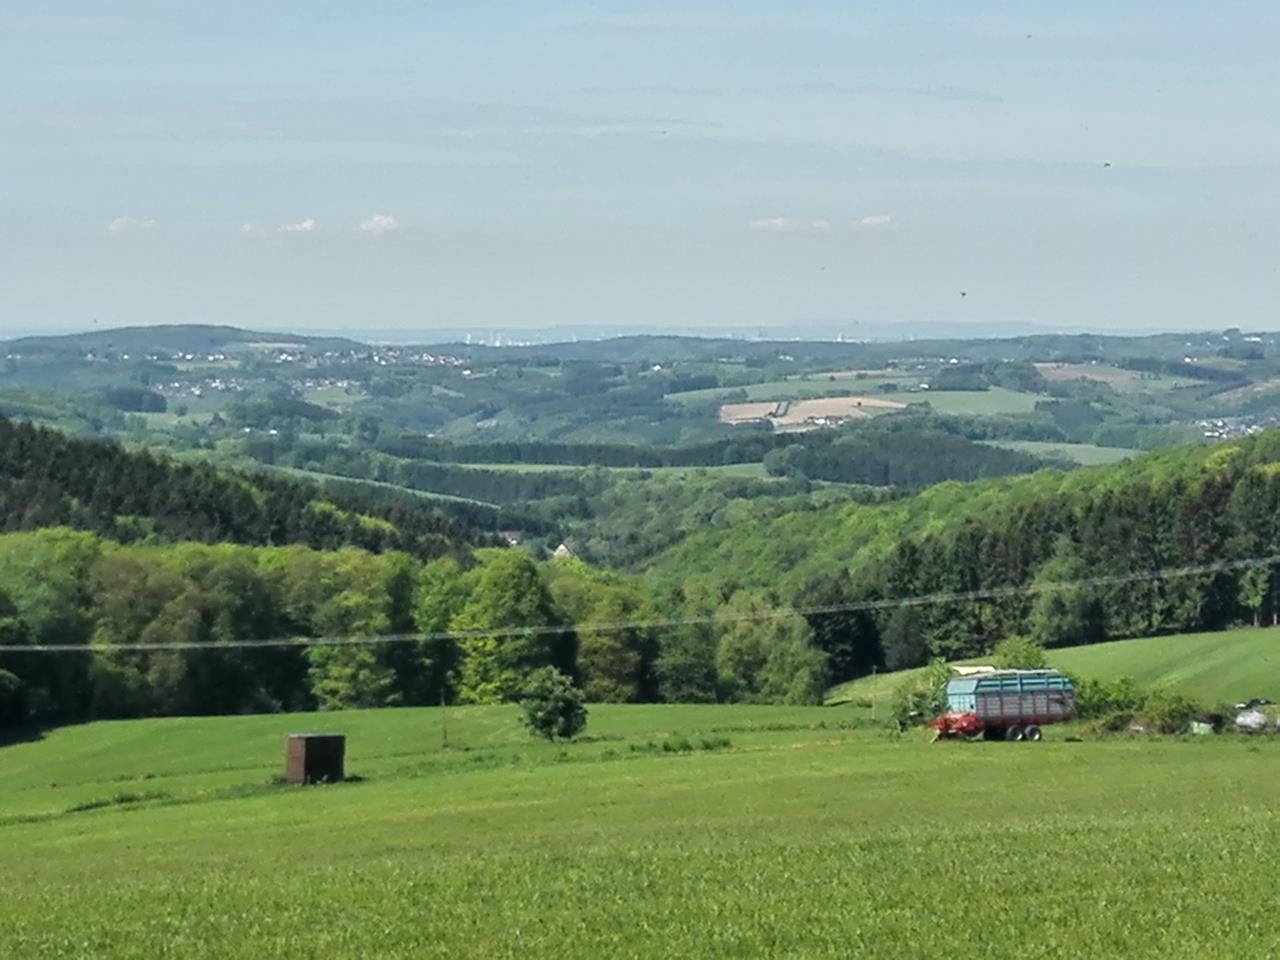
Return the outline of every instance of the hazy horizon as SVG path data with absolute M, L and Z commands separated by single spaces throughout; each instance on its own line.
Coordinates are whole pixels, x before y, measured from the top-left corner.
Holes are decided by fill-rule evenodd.
M 826 0 L 787 4 L 708 2 L 429 6 L 398 0 L 366 10 L 335 3 L 223 4 L 189 11 L 137 0 L 101 5 L 13 0 L 0 15 L 0 76 L 8 81 L 0 134 L 0 336 L 175 322 L 226 324 L 262 330 L 377 332 L 422 338 L 442 330 L 650 329 L 866 330 L 944 324 L 979 335 L 1008 328 L 1114 331 L 1267 328 L 1280 286 L 1272 252 L 1280 235 L 1280 132 L 1268 120 L 1280 102 L 1273 64 L 1280 14 L 1260 2 L 1232 3 L 1229 14 L 1198 4 L 929 4 L 861 10 Z

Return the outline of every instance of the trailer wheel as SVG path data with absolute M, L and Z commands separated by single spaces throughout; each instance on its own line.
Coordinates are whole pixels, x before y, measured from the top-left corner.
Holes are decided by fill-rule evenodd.
M 1005 729 L 1005 739 L 1008 741 L 1022 741 L 1024 738 L 1024 731 L 1020 726 L 1014 725 Z
M 1042 738 L 1042 730 L 1037 726 L 1031 725 L 1026 728 L 1024 734 L 1026 740 L 1034 742 L 1039 742 Z

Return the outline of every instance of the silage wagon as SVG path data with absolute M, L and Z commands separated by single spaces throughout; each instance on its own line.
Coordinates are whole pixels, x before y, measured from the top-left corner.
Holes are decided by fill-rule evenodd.
M 929 724 L 939 737 L 972 739 L 978 737 L 1016 741 L 1038 741 L 1042 738 L 1041 726 L 1073 719 L 1076 715 L 1075 693 L 1069 678 L 1053 670 L 1003 670 L 989 669 L 951 678 L 946 685 L 946 711 Z

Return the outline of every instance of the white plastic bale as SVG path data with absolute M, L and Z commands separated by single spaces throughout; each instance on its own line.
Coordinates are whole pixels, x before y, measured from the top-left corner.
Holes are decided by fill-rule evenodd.
M 1236 729 L 1247 732 L 1261 732 L 1266 730 L 1268 723 L 1266 716 L 1262 712 L 1255 710 L 1247 710 L 1238 714 L 1235 720 Z

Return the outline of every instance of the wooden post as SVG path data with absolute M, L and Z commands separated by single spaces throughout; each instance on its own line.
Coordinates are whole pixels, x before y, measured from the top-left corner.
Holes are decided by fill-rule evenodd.
M 448 749 L 447 713 L 445 689 L 443 685 L 440 690 L 440 698 L 442 749 Z

